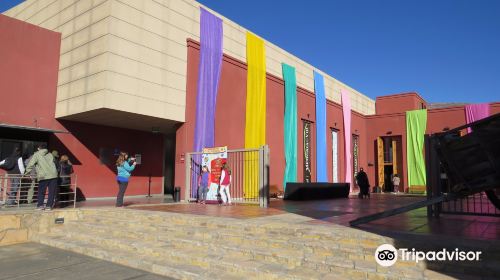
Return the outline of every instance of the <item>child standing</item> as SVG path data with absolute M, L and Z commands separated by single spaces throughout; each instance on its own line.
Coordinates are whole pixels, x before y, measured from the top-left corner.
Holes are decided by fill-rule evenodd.
M 198 203 L 204 204 L 206 203 L 206 199 L 208 188 L 208 182 L 209 176 L 208 167 L 203 165 L 201 173 L 198 179 Z
M 227 164 L 228 163 L 224 163 L 222 167 L 222 171 L 220 181 L 220 193 L 223 204 L 224 205 L 231 205 L 231 199 L 229 187 L 231 183 L 231 173 Z
M 400 178 L 399 178 L 398 174 L 394 174 L 393 178 L 393 182 L 394 188 L 395 193 L 399 193 Z

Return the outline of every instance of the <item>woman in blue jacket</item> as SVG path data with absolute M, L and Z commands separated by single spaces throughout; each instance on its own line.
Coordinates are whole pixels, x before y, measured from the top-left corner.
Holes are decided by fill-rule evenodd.
M 120 152 L 120 154 L 116 162 L 117 170 L 117 180 L 119 188 L 119 191 L 117 196 L 116 207 L 123 207 L 123 200 L 125 192 L 127 188 L 129 179 L 133 170 L 134 170 L 136 165 L 135 158 L 129 158 L 128 153 L 124 152 Z

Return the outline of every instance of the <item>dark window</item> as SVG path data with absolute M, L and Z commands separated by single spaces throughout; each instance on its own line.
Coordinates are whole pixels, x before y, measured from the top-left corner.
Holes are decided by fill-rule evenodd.
M 389 137 L 383 137 L 384 145 L 384 162 L 387 163 L 392 163 L 393 161 L 393 156 L 392 139 Z

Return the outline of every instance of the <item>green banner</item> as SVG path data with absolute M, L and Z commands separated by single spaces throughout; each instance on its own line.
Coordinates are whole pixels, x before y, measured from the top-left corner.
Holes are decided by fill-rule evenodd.
M 284 125 L 284 142 L 285 162 L 286 162 L 283 180 L 283 189 L 285 189 L 287 182 L 297 182 L 297 105 L 296 82 L 295 68 L 284 63 L 282 65 L 283 78 L 285 85 L 285 102 Z
M 415 191 L 424 192 L 426 184 L 426 172 L 424 154 L 424 137 L 426 129 L 427 119 L 427 110 L 423 109 L 423 110 L 406 111 L 406 128 L 407 136 L 406 134 L 407 150 L 407 157 L 408 179 L 409 191 L 412 192 L 412 187 L 414 187 Z

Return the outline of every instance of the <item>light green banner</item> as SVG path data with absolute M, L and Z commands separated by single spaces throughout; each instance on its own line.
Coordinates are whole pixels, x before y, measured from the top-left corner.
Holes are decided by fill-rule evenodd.
M 427 110 L 422 110 L 406 111 L 406 127 L 407 157 L 408 179 L 408 184 L 411 192 L 413 187 L 419 186 L 421 187 L 426 186 L 426 172 L 424 154 L 424 139 L 427 121 Z M 422 191 L 426 191 L 424 187 Z M 423 188 L 417 188 L 421 190 Z
M 284 63 L 282 65 L 283 78 L 285 85 L 285 103 L 284 126 L 284 142 L 285 162 L 286 160 L 283 182 L 283 187 L 285 190 L 287 182 L 297 182 L 297 105 L 296 82 L 295 68 Z

